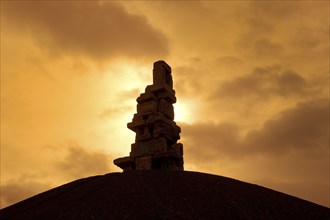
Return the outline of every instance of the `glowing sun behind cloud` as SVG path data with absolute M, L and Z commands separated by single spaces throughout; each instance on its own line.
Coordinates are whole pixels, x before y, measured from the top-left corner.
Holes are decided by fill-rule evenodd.
M 175 117 L 175 121 L 177 122 L 192 123 L 196 121 L 196 118 L 194 118 L 195 113 L 198 107 L 196 104 L 192 104 L 189 100 L 178 100 L 178 102 L 174 104 Z

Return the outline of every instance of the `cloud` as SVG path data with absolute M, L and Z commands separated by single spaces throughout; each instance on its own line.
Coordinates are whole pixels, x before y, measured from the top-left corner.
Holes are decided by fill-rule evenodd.
M 306 79 L 293 70 L 288 69 L 283 71 L 277 66 L 271 66 L 269 67 L 262 67 L 256 68 L 250 73 L 246 75 L 241 76 L 228 81 L 223 82 L 217 93 L 222 97 L 227 98 L 243 99 L 249 97 L 251 98 L 262 99 L 268 98 L 272 96 L 277 96 L 285 98 L 294 96 L 295 97 L 300 97 L 314 94 L 315 91 L 311 90 L 308 86 Z
M 251 130 L 246 134 L 241 131 L 245 128 L 237 121 L 230 123 L 218 123 L 208 122 L 192 124 L 180 124 L 182 131 L 181 135 L 184 146 L 185 162 L 185 168 L 214 173 L 258 184 L 275 189 L 325 205 L 330 201 L 328 196 L 329 188 L 329 103 L 327 99 L 319 99 L 299 103 L 295 107 L 284 110 L 265 121 L 260 128 Z
M 119 106 L 117 107 L 111 107 L 106 109 L 100 114 L 99 118 L 101 119 L 110 118 L 114 118 L 119 116 L 124 113 L 129 112 L 131 112 L 133 108 L 132 107 L 124 106 Z
M 184 124 L 180 124 L 183 132 L 182 136 L 185 141 L 187 146 L 186 150 L 189 158 L 193 161 L 208 161 L 217 160 L 217 158 L 238 158 L 260 154 L 273 155 L 284 154 L 292 150 L 298 151 L 311 150 L 315 150 L 316 153 L 325 151 L 329 145 L 329 105 L 328 100 L 315 100 L 297 104 L 296 107 L 285 110 L 279 113 L 275 118 L 266 120 L 260 129 L 251 130 L 244 136 L 241 131 L 239 124 L 234 123 L 230 124 L 226 123 L 222 123 L 216 124 L 212 123 Z
M 330 197 L 326 196 L 325 195 L 329 194 L 330 184 L 329 186 L 329 181 L 319 181 L 317 178 L 313 179 L 311 177 L 311 179 L 299 181 L 294 181 L 276 180 L 276 179 L 269 181 L 271 180 L 264 180 L 260 181 L 260 185 L 267 186 L 272 189 L 298 196 L 298 197 L 306 199 L 310 201 L 313 201 L 324 206 L 328 205 L 329 208 L 330 201 Z
M 325 51 L 328 51 L 328 43 L 329 28 L 322 20 L 327 19 L 328 15 L 327 9 L 328 5 L 325 1 L 310 2 L 312 1 L 287 2 L 272 2 L 252 1 L 241 6 L 237 15 L 237 20 L 241 28 L 235 43 L 236 49 L 251 63 L 263 64 L 266 62 L 273 61 L 273 63 L 280 63 L 284 65 L 290 65 L 301 67 L 310 67 L 309 63 L 319 63 L 320 59 L 325 63 Z M 320 65 L 316 65 L 315 68 Z
M 174 84 L 174 88 L 178 93 L 182 97 L 189 97 L 193 96 L 196 97 L 202 94 L 199 91 L 203 89 L 204 85 L 204 83 L 207 83 L 207 80 L 201 80 L 206 78 L 206 76 L 201 74 L 201 70 L 198 62 L 197 61 L 198 64 L 194 65 L 180 66 L 178 67 L 173 70 L 173 74 L 177 74 L 175 76 Z M 200 80 L 196 80 L 197 77 Z
M 270 40 L 267 38 L 263 38 L 256 40 L 253 44 L 253 51 L 255 55 L 266 57 L 264 56 L 271 57 L 282 55 L 283 47 L 281 44 L 275 43 Z
M 244 149 L 240 148 L 239 139 L 239 128 L 234 124 L 225 124 L 203 123 L 194 124 L 190 125 L 188 124 L 180 123 L 183 132 L 182 137 L 184 140 L 185 150 L 185 154 L 188 159 L 196 164 L 200 163 L 217 161 L 218 159 L 227 157 L 231 155 L 240 155 L 244 154 Z
M 12 180 L 8 181 L 4 184 L 1 185 L 1 208 L 3 208 L 9 205 L 17 202 L 32 196 L 36 194 L 51 188 L 51 185 L 43 182 L 41 182 L 36 178 L 35 178 L 23 176 Z
M 64 144 L 44 146 L 41 148 L 31 147 L 29 152 L 24 153 L 20 152 L 20 163 L 14 160 L 5 163 L 6 166 L 15 166 L 20 167 L 19 175 L 9 177 L 6 175 L 2 174 L 1 185 L 1 192 L 0 196 L 1 202 L 1 207 L 7 206 L 46 190 L 56 186 L 62 185 L 66 182 L 90 176 L 101 175 L 111 172 L 113 166 L 111 166 L 113 157 L 105 152 L 81 145 L 74 141 L 70 141 Z M 24 155 L 33 153 L 35 157 L 31 158 L 25 158 Z
M 314 100 L 309 102 L 300 103 L 294 108 L 288 109 L 278 114 L 277 118 L 266 121 L 261 129 L 252 131 L 246 136 L 246 142 L 252 152 L 279 153 L 284 153 L 291 149 L 296 150 L 312 149 L 319 150 L 324 150 L 328 148 L 329 144 L 329 104 L 328 100 Z
M 240 65 L 242 64 L 242 60 L 236 57 L 232 56 L 224 56 L 220 57 L 216 60 L 217 64 L 221 65 L 225 65 L 231 68 L 235 68 L 235 66 Z
M 57 162 L 56 168 L 62 171 L 64 175 L 69 177 L 71 179 L 75 179 L 98 174 L 102 174 L 110 172 L 110 160 L 109 156 L 103 152 L 94 151 L 87 148 L 83 147 L 78 144 L 74 142 L 70 142 L 68 146 L 67 145 L 67 150 L 66 154 L 63 159 Z
M 140 93 L 139 89 L 130 89 L 132 90 L 127 90 L 119 92 L 114 98 L 111 102 L 111 106 L 110 106 L 102 111 L 102 112 L 99 116 L 100 119 L 111 118 L 117 118 L 121 115 L 125 113 L 129 113 L 134 112 L 135 107 L 136 105 L 134 102 L 139 95 Z
M 123 7 L 116 3 L 110 2 L 82 1 L 84 2 L 70 1 L 65 2 L 59 1 L 26 1 L 22 2 L 12 1 L 3 3 L 4 23 L 6 30 L 15 27 L 17 29 L 26 31 L 36 38 L 35 42 L 40 47 L 47 50 L 53 54 L 85 55 L 96 60 L 119 56 L 140 58 L 139 57 L 165 56 L 168 54 L 167 41 L 166 37 L 158 30 L 151 26 L 145 17 L 128 13 Z

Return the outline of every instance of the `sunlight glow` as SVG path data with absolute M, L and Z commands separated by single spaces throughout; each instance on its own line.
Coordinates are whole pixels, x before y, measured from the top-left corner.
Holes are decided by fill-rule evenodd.
M 174 105 L 175 117 L 175 121 L 178 122 L 182 122 L 191 123 L 195 121 L 193 117 L 194 113 L 196 109 L 196 106 L 193 106 L 189 101 L 185 100 L 180 100 L 175 104 Z

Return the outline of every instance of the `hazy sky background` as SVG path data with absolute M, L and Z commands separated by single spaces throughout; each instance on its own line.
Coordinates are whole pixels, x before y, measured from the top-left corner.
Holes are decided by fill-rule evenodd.
M 180 142 L 184 144 L 185 169 L 221 175 L 264 186 L 330 207 L 329 198 L 329 1 L 159 1 L 155 2 L 133 1 L 1 1 L 1 208 L 40 192 L 79 178 L 121 171 L 111 163 L 116 157 L 128 156 L 135 134 L 126 128 L 136 110 L 136 99 L 152 81 L 152 66 L 154 61 L 165 60 L 172 68 L 175 89 L 178 101 L 175 105 L 176 120 L 182 129 Z

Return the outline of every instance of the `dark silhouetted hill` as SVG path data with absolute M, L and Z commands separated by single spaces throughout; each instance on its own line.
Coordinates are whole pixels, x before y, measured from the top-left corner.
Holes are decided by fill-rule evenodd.
M 0 212 L 1 219 L 19 220 L 80 219 L 161 219 L 268 219 L 302 219 L 323 220 L 330 219 L 330 212 L 328 208 L 285 194 L 259 186 L 220 176 L 194 172 L 180 171 L 133 171 L 124 173 L 112 173 L 101 176 L 95 176 L 77 180 L 45 192 L 3 209 Z

